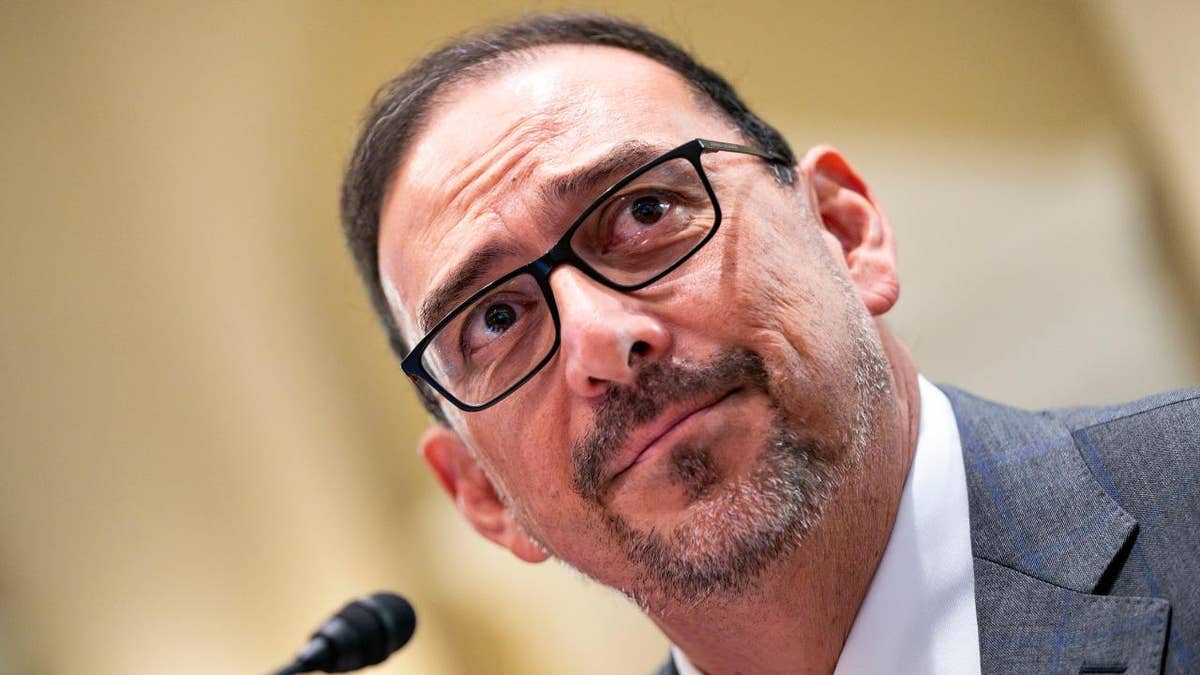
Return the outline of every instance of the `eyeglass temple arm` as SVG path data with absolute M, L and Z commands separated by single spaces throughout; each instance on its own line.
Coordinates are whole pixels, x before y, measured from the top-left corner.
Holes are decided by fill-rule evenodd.
M 777 154 L 765 152 L 753 147 L 749 146 L 705 139 L 697 139 L 703 152 L 725 151 L 730 151 L 757 156 L 772 162 L 787 165 L 792 164 L 789 160 Z

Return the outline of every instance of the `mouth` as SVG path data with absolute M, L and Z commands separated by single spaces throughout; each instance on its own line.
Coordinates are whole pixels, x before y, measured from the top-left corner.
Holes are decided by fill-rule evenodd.
M 628 473 L 633 467 L 661 454 L 672 446 L 680 434 L 685 431 L 691 421 L 743 390 L 741 386 L 718 395 L 702 398 L 671 406 L 654 421 L 634 431 L 616 456 L 607 486 L 610 490 L 616 482 Z

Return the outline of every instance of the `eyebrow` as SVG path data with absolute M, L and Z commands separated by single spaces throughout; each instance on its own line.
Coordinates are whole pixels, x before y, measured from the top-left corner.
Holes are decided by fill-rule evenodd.
M 597 186 L 634 170 L 662 154 L 663 150 L 642 141 L 633 140 L 621 143 L 609 152 L 598 162 L 550 179 L 543 186 L 541 190 L 543 198 L 549 201 L 560 201 L 573 198 L 584 192 L 596 191 Z
M 514 255 L 518 251 L 514 245 L 503 242 L 495 242 L 484 245 L 472 252 L 449 274 L 448 278 L 426 297 L 422 303 L 418 313 L 421 330 L 426 332 L 449 312 L 465 294 L 468 290 L 478 283 L 497 260 Z
M 662 150 L 642 141 L 627 141 L 618 145 L 598 162 L 549 179 L 540 188 L 541 198 L 551 203 L 575 199 L 581 194 L 597 191 L 597 186 L 629 173 L 660 155 Z M 429 293 L 421 304 L 418 314 L 420 329 L 426 333 L 453 309 L 468 291 L 476 285 L 496 261 L 514 255 L 519 249 L 509 242 L 493 242 L 484 245 L 469 254 L 448 275 L 446 280 Z

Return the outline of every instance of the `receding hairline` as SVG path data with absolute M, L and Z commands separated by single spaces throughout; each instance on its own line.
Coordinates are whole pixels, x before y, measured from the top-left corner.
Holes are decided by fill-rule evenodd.
M 691 94 L 690 99 L 700 113 L 710 114 L 730 123 L 733 132 L 744 138 L 731 114 L 726 111 L 707 93 L 677 70 L 649 56 L 620 46 L 574 42 L 562 42 L 532 46 L 503 52 L 459 71 L 452 77 L 438 85 L 414 120 L 411 136 L 400 153 L 392 159 L 393 164 L 380 204 L 387 203 L 401 173 L 413 150 L 430 130 L 439 112 L 451 106 L 464 88 L 481 85 L 487 81 L 500 78 L 524 66 L 529 66 L 554 51 L 614 51 L 629 55 L 655 69 L 659 69 L 675 79 Z M 387 121 L 382 117 L 376 125 Z M 375 247 L 378 256 L 378 240 Z

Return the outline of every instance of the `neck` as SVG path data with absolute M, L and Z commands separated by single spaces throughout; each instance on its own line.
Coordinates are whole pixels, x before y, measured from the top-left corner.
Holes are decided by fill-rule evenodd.
M 846 476 L 818 524 L 793 554 L 770 568 L 753 591 L 733 599 L 724 598 L 686 609 L 656 611 L 651 617 L 698 668 L 708 675 L 739 673 L 831 673 L 888 542 L 915 449 L 919 423 L 919 396 L 916 371 L 907 350 L 882 323 L 876 322 L 891 368 L 895 406 L 881 414 L 876 444 L 866 450 L 867 459 L 855 474 Z

